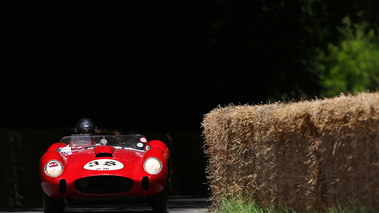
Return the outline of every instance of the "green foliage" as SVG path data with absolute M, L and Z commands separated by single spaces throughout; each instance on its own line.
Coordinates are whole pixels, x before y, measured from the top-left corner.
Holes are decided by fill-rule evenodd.
M 343 37 L 343 38 L 337 46 L 329 42 L 327 53 L 319 50 L 315 65 L 315 69 L 319 74 L 320 72 L 321 84 L 325 90 L 321 92 L 321 96 L 335 96 L 341 93 L 352 93 L 377 90 L 379 83 L 379 38 L 373 29 L 368 29 L 368 23 L 356 24 L 352 24 L 349 18 L 347 17 L 343 19 L 344 27 L 339 29 Z

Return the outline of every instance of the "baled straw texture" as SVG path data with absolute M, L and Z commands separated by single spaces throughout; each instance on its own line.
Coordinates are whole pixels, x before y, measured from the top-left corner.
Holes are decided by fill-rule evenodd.
M 323 210 L 327 207 L 335 205 L 339 202 L 351 205 L 351 201 L 357 201 L 370 208 L 379 208 L 379 141 L 379 93 L 361 93 L 355 96 L 342 96 L 331 99 L 308 101 L 286 104 L 282 103 L 254 106 L 230 106 L 222 108 L 217 108 L 205 115 L 203 123 L 205 143 L 205 152 L 209 159 L 207 170 L 212 201 L 216 205 L 221 197 L 242 194 L 246 196 L 252 196 L 260 204 L 264 206 L 279 205 L 286 205 L 302 211 Z

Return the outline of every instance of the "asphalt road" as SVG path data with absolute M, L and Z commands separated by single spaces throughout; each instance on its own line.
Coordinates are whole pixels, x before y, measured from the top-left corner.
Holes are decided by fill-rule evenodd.
M 117 213 L 121 212 L 126 213 L 152 213 L 151 207 L 144 204 L 130 204 L 128 205 L 124 204 L 118 205 L 99 205 L 77 206 L 70 206 L 66 207 L 66 212 L 75 213 L 91 213 L 102 212 Z M 207 198 L 202 198 L 180 197 L 169 197 L 169 213 L 177 213 L 181 212 L 186 213 L 201 213 L 208 212 L 208 205 Z M 0 212 L 26 213 L 43 213 L 42 207 L 35 208 L 27 207 L 21 207 L 17 208 L 13 208 L 1 209 L 0 207 Z

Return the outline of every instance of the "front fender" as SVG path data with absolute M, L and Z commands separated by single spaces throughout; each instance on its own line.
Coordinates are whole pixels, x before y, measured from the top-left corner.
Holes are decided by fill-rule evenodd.
M 48 151 L 42 156 L 40 160 L 39 171 L 41 184 L 42 188 L 46 194 L 50 196 L 55 193 L 55 189 L 58 188 L 59 182 L 59 177 L 61 176 L 55 177 L 51 177 L 45 174 L 45 165 L 51 160 L 57 160 L 61 162 L 63 166 L 63 174 L 65 171 L 67 163 L 66 159 L 62 157 L 62 155 L 55 151 Z M 56 186 L 58 187 L 47 187 L 51 185 Z M 46 184 L 49 183 L 51 184 Z
M 149 174 L 145 172 L 146 176 L 153 182 L 157 183 L 156 187 L 159 188 L 158 191 L 161 191 L 168 182 L 169 178 L 169 156 L 166 152 L 159 148 L 150 148 L 152 149 L 148 150 L 142 159 L 141 165 L 143 168 L 144 163 L 148 158 L 152 157 L 156 158 L 160 160 L 162 164 L 162 169 L 159 173 L 155 175 Z
M 66 144 L 61 144 L 58 142 L 53 144 L 48 148 L 47 152 L 51 151 L 55 151 L 60 147 L 64 147 L 65 145 Z
M 166 144 L 163 142 L 159 140 L 153 140 L 149 142 L 149 144 L 151 148 L 155 148 L 160 149 L 166 153 L 169 159 L 169 150 Z

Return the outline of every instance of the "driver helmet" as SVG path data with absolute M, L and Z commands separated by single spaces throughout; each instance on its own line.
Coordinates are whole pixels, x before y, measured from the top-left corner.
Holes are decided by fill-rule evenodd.
M 78 120 L 76 124 L 75 129 L 74 128 L 75 133 L 80 134 L 95 134 L 97 131 L 97 127 L 92 119 L 87 118 L 83 118 L 79 120 Z

